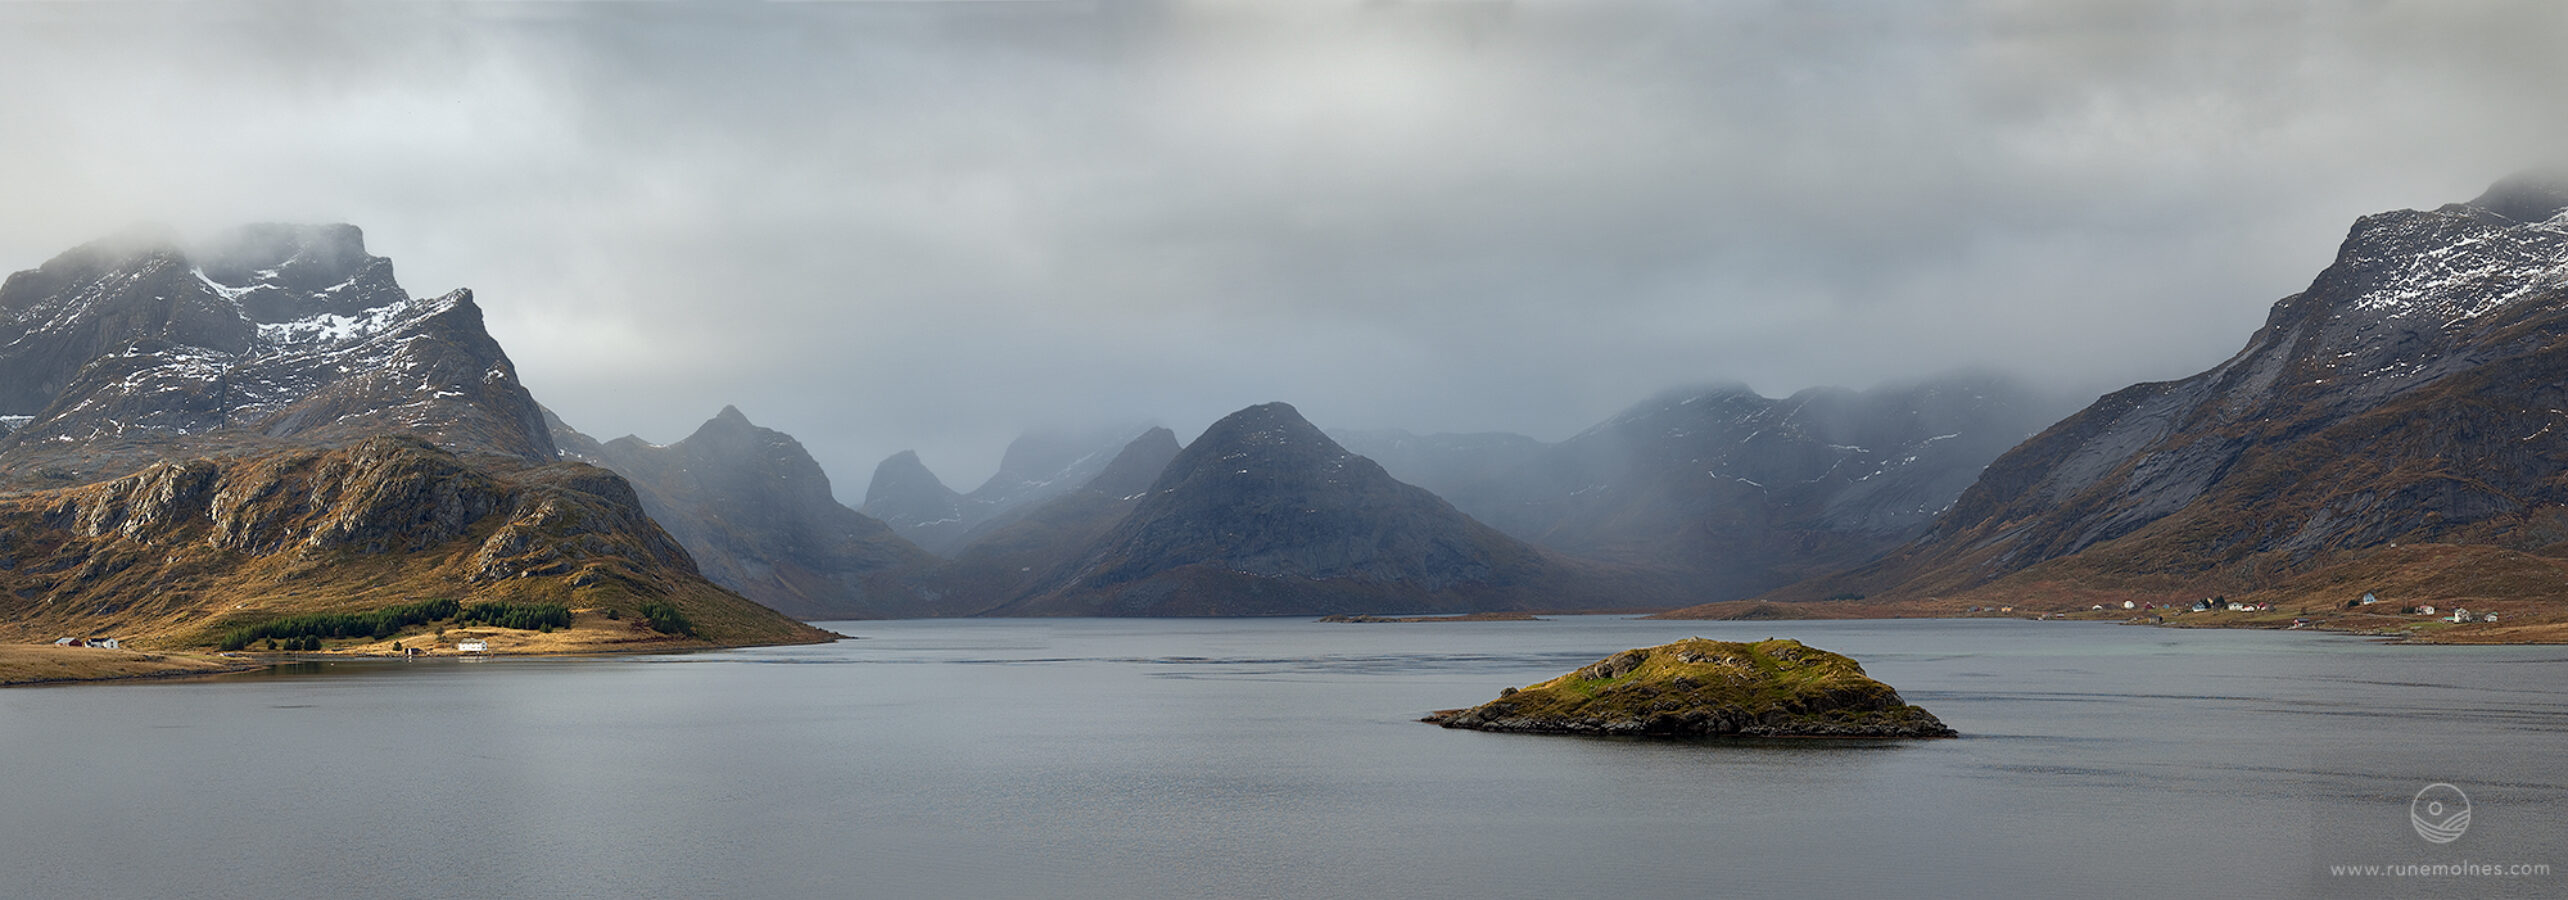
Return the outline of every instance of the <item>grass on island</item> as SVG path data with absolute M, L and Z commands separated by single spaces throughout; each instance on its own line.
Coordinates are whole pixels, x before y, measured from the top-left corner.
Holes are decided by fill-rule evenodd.
M 1472 709 L 1441 711 L 1426 721 L 1485 730 L 1615 734 L 1886 735 L 1941 736 L 1951 732 L 1925 711 L 1905 703 L 1892 687 L 1869 677 L 1855 660 L 1784 638 L 1748 643 L 1691 638 L 1656 647 L 1626 650 L 1562 676 L 1521 689 L 1508 689 L 1496 700 Z

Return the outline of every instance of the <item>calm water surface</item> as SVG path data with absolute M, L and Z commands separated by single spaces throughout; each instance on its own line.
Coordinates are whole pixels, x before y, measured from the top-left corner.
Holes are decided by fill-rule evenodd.
M 2416 648 L 2321 635 L 2017 622 L 1686 623 L 1583 617 L 1539 623 L 1344 625 L 1273 619 L 862 622 L 831 626 L 861 639 L 830 645 L 622 659 L 356 662 L 189 682 L 0 690 L 0 897 L 1192 897 L 2271 896 L 2568 895 L 2568 648 Z M 1415 723 L 1422 712 L 1483 701 L 1622 649 L 1693 635 L 1738 640 L 1785 635 L 1849 655 L 1966 734 L 1961 740 L 1900 743 L 1689 743 L 1478 734 Z M 2474 804 L 2472 831 L 2450 846 L 2424 843 L 2407 822 L 2410 798 L 2434 781 L 2460 786 Z M 2553 865 L 2561 876 L 2334 877 L 2329 864 L 2449 863 Z

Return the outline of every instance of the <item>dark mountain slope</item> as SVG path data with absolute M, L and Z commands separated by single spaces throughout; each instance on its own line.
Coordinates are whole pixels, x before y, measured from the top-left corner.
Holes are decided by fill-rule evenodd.
M 805 619 L 862 618 L 930 614 L 926 577 L 939 561 L 878 522 L 842 505 L 834 497 L 827 476 L 796 439 L 753 424 L 734 407 L 727 407 L 684 440 L 661 447 L 630 436 L 600 444 L 557 422 L 555 438 L 568 451 L 612 470 L 631 480 L 645 508 L 692 554 L 706 577 L 771 608 Z
M 962 550 L 942 574 L 943 591 L 950 602 L 977 610 L 997 606 L 1020 597 L 1045 578 L 1052 577 L 1095 544 L 1147 497 L 1155 481 L 1181 451 L 1172 431 L 1154 427 L 1129 443 L 1101 472 L 1077 490 L 1012 514 Z

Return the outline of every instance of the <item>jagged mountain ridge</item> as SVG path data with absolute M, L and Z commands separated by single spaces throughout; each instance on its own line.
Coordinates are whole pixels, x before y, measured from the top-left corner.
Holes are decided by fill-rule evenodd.
M 412 298 L 394 282 L 390 261 L 365 253 L 362 233 L 352 226 L 259 225 L 236 230 L 205 249 L 187 249 L 165 236 L 141 232 L 90 243 L 0 283 L 0 414 L 24 417 L 0 443 L 0 479 L 35 487 L 117 476 L 173 452 L 209 452 L 350 441 L 390 430 L 418 434 L 450 449 L 545 461 L 556 456 L 540 412 L 516 377 L 513 364 L 487 332 L 468 289 L 425 300 Z
M 755 425 L 735 407 L 727 406 L 687 438 L 662 447 L 628 436 L 601 444 L 547 414 L 556 440 L 566 453 L 617 472 L 632 483 L 648 513 L 687 548 L 706 577 L 768 607 L 805 619 L 873 618 L 939 614 L 927 576 L 941 562 L 880 523 L 837 502 L 824 471 L 797 440 L 784 433 Z
M 1496 532 L 1425 490 L 1393 479 L 1375 463 L 1340 446 L 1284 403 L 1269 403 L 1232 413 L 1178 453 L 1139 501 L 1095 542 L 1025 595 L 992 612 L 1016 615 L 1267 615 L 1411 610 L 1428 612 L 1520 608 L 1588 608 L 1641 602 L 1623 585 Z
M 997 472 L 970 493 L 956 493 L 924 465 L 913 450 L 892 455 L 877 466 L 859 510 L 890 525 L 897 532 L 931 552 L 948 556 L 1044 501 L 1073 492 L 1097 476 L 1145 428 L 1116 426 L 1075 430 L 1033 430 L 1017 437 L 1006 449 Z
M 2241 352 L 2210 370 L 2182 380 L 2138 385 L 2110 394 L 1999 459 L 1927 533 L 1879 563 L 1793 587 L 1779 598 L 1856 591 L 1891 598 L 2052 589 L 2152 597 L 2280 589 L 2404 545 L 2457 544 L 2484 547 L 2483 567 L 2519 567 L 2533 580 L 2556 583 L 2556 558 L 2568 531 L 2568 300 L 2568 180 L 2553 174 L 2507 179 L 2471 202 L 2366 216 L 2352 226 L 2335 259 L 2305 290 L 2281 299 Z

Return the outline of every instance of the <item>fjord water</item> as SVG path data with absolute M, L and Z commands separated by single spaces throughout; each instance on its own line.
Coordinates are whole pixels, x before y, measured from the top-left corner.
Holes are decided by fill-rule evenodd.
M 0 894 L 36 897 L 840 897 L 1420 897 L 2557 895 L 2568 878 L 2337 878 L 2330 863 L 2568 863 L 2568 775 L 2557 762 L 2568 720 L 2568 648 L 2393 647 L 2340 636 L 1991 621 L 1713 623 L 1582 617 L 1535 623 L 1344 625 L 1280 619 L 833 622 L 858 641 L 658 657 L 330 663 L 205 681 L 0 690 Z M 1966 736 L 1929 742 L 1683 742 L 1479 734 L 1417 724 L 1424 711 L 1478 703 L 1614 652 L 1691 635 L 1734 640 L 1786 636 L 1852 656 Z M 2428 845 L 2409 829 L 2409 799 L 2435 781 L 2467 790 L 2476 819 L 2460 843 Z

